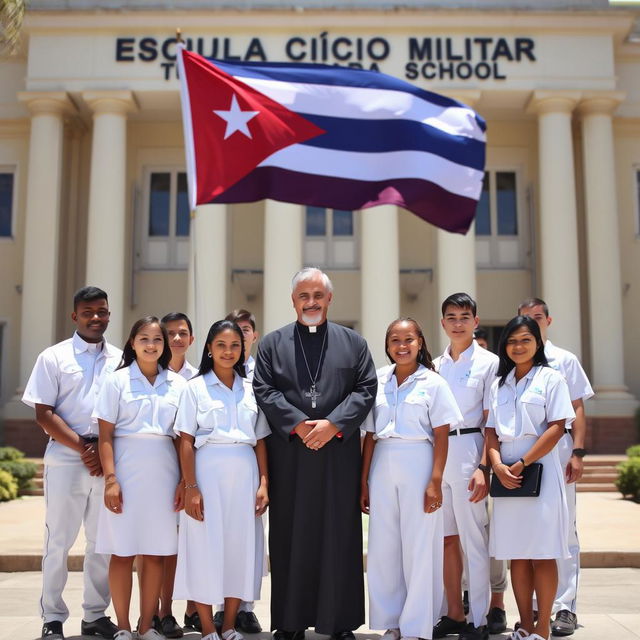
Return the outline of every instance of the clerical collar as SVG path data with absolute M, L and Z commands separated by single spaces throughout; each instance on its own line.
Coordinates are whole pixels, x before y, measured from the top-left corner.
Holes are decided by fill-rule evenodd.
M 302 335 L 312 334 L 321 335 L 326 331 L 327 325 L 327 321 L 326 321 L 319 325 L 310 325 L 312 326 L 305 325 L 297 321 L 296 322 L 298 329 Z

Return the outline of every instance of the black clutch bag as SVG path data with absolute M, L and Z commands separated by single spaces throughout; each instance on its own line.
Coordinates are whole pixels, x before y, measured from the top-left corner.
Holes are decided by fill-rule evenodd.
M 534 462 L 523 469 L 522 474 L 522 482 L 520 487 L 512 489 L 505 488 L 501 483 L 497 474 L 493 473 L 491 481 L 489 495 L 494 498 L 513 497 L 537 497 L 540 495 L 541 481 L 543 467 L 542 463 Z

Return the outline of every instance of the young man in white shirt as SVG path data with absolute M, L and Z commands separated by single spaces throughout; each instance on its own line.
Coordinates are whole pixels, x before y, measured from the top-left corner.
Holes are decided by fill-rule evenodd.
M 583 458 L 585 454 L 586 420 L 584 406 L 584 401 L 591 398 L 594 394 L 588 379 L 580 363 L 575 355 L 552 344 L 548 339 L 548 329 L 552 322 L 547 304 L 541 298 L 528 298 L 519 305 L 518 314 L 532 317 L 538 324 L 545 347 L 545 352 L 549 365 L 561 373 L 568 384 L 572 405 L 576 414 L 576 418 L 570 431 L 565 434 L 558 444 L 561 461 L 565 466 L 565 476 L 567 503 L 569 510 L 569 522 L 568 541 L 571 558 L 558 560 L 558 589 L 553 609 L 556 617 L 552 625 L 552 634 L 558 636 L 567 636 L 573 634 L 577 627 L 576 603 L 579 572 L 580 550 L 576 525 L 576 482 L 581 478 L 583 471 Z
M 63 624 L 70 614 L 62 596 L 67 578 L 67 562 L 68 554 L 83 523 L 86 540 L 85 556 L 83 568 L 84 580 L 83 616 L 80 634 L 112 638 L 118 629 L 105 614 L 110 598 L 108 579 L 109 556 L 97 554 L 95 548 L 98 514 L 103 502 L 103 487 L 102 470 L 97 448 L 98 426 L 91 418 L 98 389 L 107 372 L 113 371 L 119 364 L 122 352 L 105 341 L 103 336 L 108 326 L 110 313 L 106 293 L 96 287 L 84 287 L 75 294 L 72 318 L 77 327 L 73 337 L 48 348 L 39 355 L 25 389 L 22 401 L 35 409 L 37 423 L 50 436 L 45 455 L 45 541 L 42 566 L 43 587 L 40 605 L 43 620 L 42 637 L 48 640 L 64 639 Z
M 434 629 L 433 637 L 437 639 L 456 632 L 461 640 L 484 640 L 488 639 L 487 614 L 490 603 L 490 566 L 488 549 L 486 496 L 488 492 L 488 470 L 482 429 L 486 420 L 490 387 L 495 379 L 498 363 L 498 357 L 479 346 L 474 339 L 474 332 L 479 323 L 475 302 L 467 293 L 455 293 L 442 302 L 442 326 L 451 342 L 443 354 L 434 361 L 436 369 L 449 384 L 463 416 L 463 423 L 457 428 L 450 431 L 449 450 L 443 478 L 444 552 L 444 581 L 447 603 L 447 614 L 440 619 Z M 463 608 L 462 591 L 463 555 L 467 569 L 470 623 L 466 621 Z

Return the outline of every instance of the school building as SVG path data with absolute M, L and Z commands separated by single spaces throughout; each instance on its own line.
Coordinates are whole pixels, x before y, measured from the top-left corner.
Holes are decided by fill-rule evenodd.
M 444 347 L 439 323 L 441 299 L 461 290 L 477 296 L 481 325 L 490 329 L 493 344 L 522 299 L 536 294 L 548 301 L 553 319 L 549 339 L 579 355 L 598 395 L 586 404 L 591 427 L 588 445 L 593 452 L 619 453 L 638 438 L 634 419 L 640 388 L 640 4 L 599 0 L 403 0 L 295 0 L 30 0 L 24 22 L 22 42 L 16 55 L 0 58 L 0 334 L 0 402 L 3 419 L 0 441 L 42 451 L 43 439 L 19 397 L 39 351 L 71 334 L 72 295 L 78 287 L 91 283 L 108 291 L 112 313 L 108 339 L 120 346 L 132 323 L 141 316 L 185 309 L 194 319 L 197 340 L 190 357 L 197 363 L 207 327 L 235 307 L 247 307 L 257 315 L 259 331 L 266 332 L 294 319 L 288 283 L 302 265 L 317 265 L 328 272 L 336 288 L 329 318 L 355 328 L 367 338 L 378 365 L 384 364 L 383 338 L 387 324 L 401 314 L 420 320 L 434 356 Z M 188 47 L 208 57 L 236 60 L 334 63 L 374 69 L 463 101 L 487 119 L 487 173 L 475 224 L 465 237 L 441 231 L 406 211 L 388 206 L 358 212 L 331 210 L 267 201 L 235 205 L 208 205 L 189 212 L 176 60 L 176 28 L 180 28 Z

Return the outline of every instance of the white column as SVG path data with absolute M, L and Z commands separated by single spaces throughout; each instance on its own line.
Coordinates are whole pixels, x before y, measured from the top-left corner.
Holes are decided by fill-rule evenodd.
M 20 390 L 25 385 L 38 354 L 41 350 L 55 342 L 55 324 L 58 299 L 59 230 L 63 134 L 63 113 L 76 110 L 65 92 L 23 92 L 18 95 L 20 101 L 26 104 L 32 114 L 25 213 L 24 246 L 20 348 Z M 64 301 L 70 309 L 72 301 Z
M 193 255 L 194 327 L 196 338 L 196 352 L 200 354 L 210 326 L 216 321 L 225 317 L 229 311 L 227 307 L 227 295 L 229 276 L 227 253 L 227 206 L 223 204 L 210 204 L 197 206 L 191 221 L 192 247 Z
M 399 274 L 398 212 L 396 206 L 385 205 L 365 210 L 360 213 L 361 243 L 361 322 L 362 334 L 367 341 L 377 368 L 388 363 L 385 355 L 384 342 L 385 333 L 389 323 L 398 317 L 400 312 Z
M 571 351 L 581 357 L 581 313 L 580 298 L 574 160 L 571 121 L 573 110 L 580 96 L 578 92 L 535 91 L 529 103 L 528 110 L 538 115 L 539 173 L 539 257 L 541 272 L 541 296 L 549 305 L 553 323 L 550 328 L 550 338 L 556 344 Z
M 265 334 L 295 320 L 291 297 L 291 281 L 296 272 L 302 268 L 303 260 L 304 208 L 299 205 L 267 200 L 265 204 L 265 230 L 263 312 L 264 316 L 263 332 Z
M 591 408 L 601 415 L 632 415 L 638 403 L 628 392 L 624 382 L 623 318 L 619 238 L 618 207 L 616 189 L 614 144 L 612 125 L 612 113 L 625 95 L 614 92 L 585 94 L 579 106 L 582 122 L 583 152 L 590 301 L 590 325 L 593 383 L 597 394 Z
M 105 290 L 109 298 L 111 317 L 107 336 L 110 341 L 118 345 L 122 344 L 128 327 L 124 327 L 124 316 L 127 305 L 125 298 L 125 270 L 129 262 L 127 256 L 126 212 L 128 204 L 126 189 L 126 176 L 127 154 L 126 141 L 127 113 L 137 108 L 131 91 L 94 91 L 81 94 L 93 113 L 93 126 L 87 242 L 86 284 L 100 287 Z

